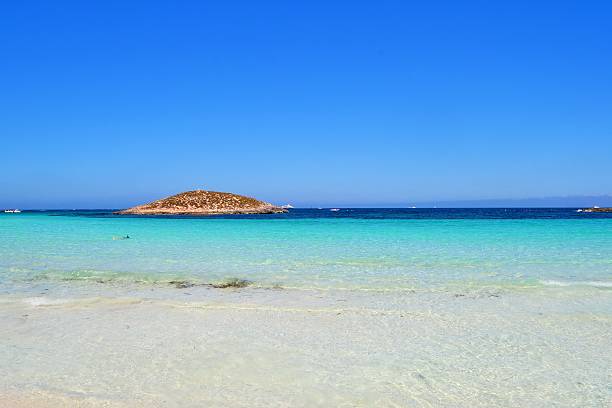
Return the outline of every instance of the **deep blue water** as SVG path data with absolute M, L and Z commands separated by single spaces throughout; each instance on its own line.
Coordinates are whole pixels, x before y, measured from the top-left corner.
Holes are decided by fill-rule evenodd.
M 229 215 L 208 216 L 204 218 L 235 219 L 299 219 L 320 218 L 389 219 L 521 219 L 563 219 L 612 218 L 612 213 L 592 213 L 576 212 L 577 208 L 415 208 L 341 208 L 337 211 L 333 211 L 329 208 L 317 209 L 297 209 L 281 214 Z M 60 210 L 24 211 L 23 213 L 47 214 L 53 216 L 76 216 L 126 218 L 203 218 L 199 216 L 129 216 L 112 214 L 117 210 L 100 209 L 98 210 Z

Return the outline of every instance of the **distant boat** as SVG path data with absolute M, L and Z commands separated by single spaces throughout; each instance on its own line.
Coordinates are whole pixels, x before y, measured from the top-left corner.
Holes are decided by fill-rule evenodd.
M 331 211 L 336 212 L 341 210 L 337 208 L 333 208 L 329 210 Z
M 581 209 L 577 209 L 576 212 L 583 212 L 583 210 Z
M 418 207 L 415 206 L 411 206 L 410 208 L 414 209 Z
M 18 209 L 8 209 L 3 211 L 6 213 L 20 213 L 22 212 Z
M 601 207 L 594 205 L 595 206 L 591 207 L 597 209 Z
M 287 205 L 282 205 L 281 208 L 286 209 L 292 209 L 295 207 L 290 204 L 285 204 Z

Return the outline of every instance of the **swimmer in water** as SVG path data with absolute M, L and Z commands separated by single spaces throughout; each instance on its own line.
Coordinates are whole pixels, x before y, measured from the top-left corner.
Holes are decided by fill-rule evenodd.
M 114 235 L 113 240 L 121 240 L 130 239 L 130 236 L 128 235 L 124 236 L 120 236 L 122 237 L 115 236 Z

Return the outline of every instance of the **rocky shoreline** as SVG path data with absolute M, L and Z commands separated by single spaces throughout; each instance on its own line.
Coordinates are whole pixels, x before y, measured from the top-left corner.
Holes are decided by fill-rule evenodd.
M 605 207 L 601 208 L 597 207 L 593 207 L 593 208 L 582 209 L 582 212 L 592 213 L 599 212 L 612 212 L 612 207 Z
M 145 204 L 116 212 L 116 214 L 131 215 L 202 215 L 247 214 L 270 214 L 287 212 L 287 210 L 281 207 L 249 197 L 244 196 L 231 193 L 200 190 L 194 190 L 181 193 Z

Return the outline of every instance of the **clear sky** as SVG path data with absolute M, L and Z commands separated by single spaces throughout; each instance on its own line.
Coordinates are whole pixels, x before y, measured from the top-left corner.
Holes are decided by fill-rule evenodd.
M 280 204 L 309 205 L 408 205 L 414 202 L 612 194 L 612 2 L 608 1 L 157 1 L 60 1 L 4 1 L 0 8 L 0 207 L 43 208 L 119 208 L 189 189 L 199 188 L 248 194 Z

